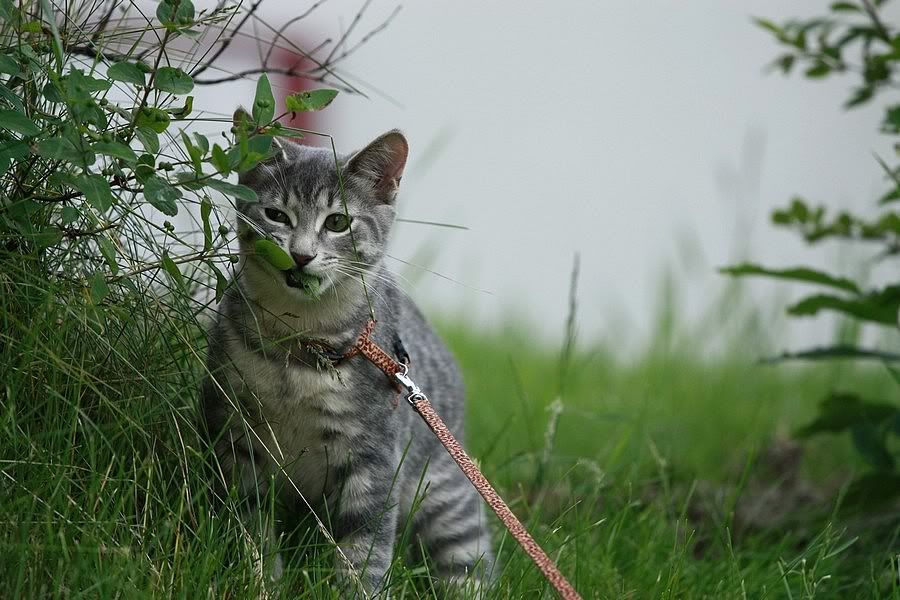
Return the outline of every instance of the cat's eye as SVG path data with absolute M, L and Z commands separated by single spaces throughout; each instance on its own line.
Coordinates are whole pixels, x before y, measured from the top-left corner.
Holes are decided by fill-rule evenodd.
M 351 219 L 343 213 L 334 213 L 328 216 L 327 216 L 324 222 L 324 227 L 330 231 L 337 233 L 345 231 L 350 227 Z
M 265 214 L 268 219 L 274 222 L 285 224 L 290 224 L 289 218 L 287 214 L 280 210 L 272 208 L 265 208 Z

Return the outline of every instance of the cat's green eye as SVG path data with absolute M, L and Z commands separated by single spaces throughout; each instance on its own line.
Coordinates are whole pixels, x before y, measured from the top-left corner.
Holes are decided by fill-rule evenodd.
M 351 220 L 348 216 L 343 213 L 335 213 L 326 217 L 324 223 L 324 227 L 330 231 L 337 233 L 345 231 L 349 228 Z
M 272 208 L 266 208 L 265 213 L 266 217 L 272 221 L 279 223 L 286 224 L 290 224 L 289 218 L 287 214 L 280 210 Z

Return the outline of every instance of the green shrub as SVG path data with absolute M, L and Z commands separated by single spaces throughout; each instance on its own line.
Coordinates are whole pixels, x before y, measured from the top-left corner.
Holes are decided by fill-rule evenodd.
M 192 298 L 196 290 L 209 285 L 220 297 L 228 284 L 228 266 L 238 258 L 229 248 L 230 231 L 220 206 L 236 199 L 254 202 L 255 192 L 226 178 L 265 159 L 275 136 L 301 137 L 302 132 L 281 126 L 267 75 L 261 75 L 250 114 L 236 122 L 214 118 L 228 134 L 217 140 L 183 130 L 198 120 L 192 94 L 197 74 L 218 65 L 220 52 L 203 53 L 210 36 L 234 35 L 247 19 L 232 24 L 238 7 L 222 5 L 198 13 L 190 0 L 164 0 L 146 17 L 137 9 L 116 17 L 119 5 L 77 0 L 58 9 L 47 0 L 0 0 L 0 402 L 0 503 L 9 519 L 0 530 L 0 581 L 10 583 L 0 595 L 66 595 L 73 591 L 101 597 L 122 593 L 121 582 L 131 580 L 137 588 L 193 597 L 222 585 L 254 590 L 266 584 L 255 573 L 253 547 L 233 524 L 212 516 L 204 477 L 205 447 L 197 440 L 195 403 L 206 341 L 197 315 L 208 308 Z M 286 98 L 288 111 L 320 110 L 335 96 L 334 90 L 318 90 Z M 202 236 L 177 230 L 169 219 L 186 212 L 193 214 Z M 192 547 L 198 563 L 188 571 L 178 565 L 184 546 Z M 232 578 L 221 579 L 221 569 L 234 569 Z
M 858 80 L 844 108 L 851 109 L 888 96 L 895 90 L 900 69 L 900 30 L 883 20 L 878 10 L 885 1 L 863 0 L 859 2 L 834 2 L 826 16 L 777 24 L 761 18 L 756 23 L 768 31 L 788 50 L 774 61 L 772 66 L 786 74 L 801 68 L 805 77 L 814 80 L 846 74 Z M 872 470 L 856 480 L 844 501 L 847 506 L 870 504 L 895 497 L 900 491 L 900 470 L 893 447 L 900 433 L 900 405 L 885 398 L 865 398 L 853 391 L 831 393 L 822 403 L 818 418 L 796 432 L 803 437 L 824 433 L 849 432 L 856 449 Z M 900 213 L 895 207 L 900 200 L 900 144 L 896 144 L 894 158 L 875 157 L 889 184 L 877 203 L 878 213 L 869 218 L 845 211 L 836 213 L 797 196 L 786 208 L 772 212 L 772 223 L 800 234 L 809 245 L 831 240 L 874 248 L 875 260 L 896 262 L 900 251 Z M 896 338 L 900 305 L 900 281 L 875 289 L 868 289 L 858 280 L 806 267 L 775 269 L 747 263 L 722 269 L 733 276 L 763 276 L 815 285 L 823 289 L 798 301 L 787 309 L 790 316 L 805 317 L 834 311 L 856 324 L 855 332 L 865 323 L 884 330 L 883 343 Z M 797 360 L 849 360 L 882 362 L 900 386 L 899 354 L 886 348 L 863 347 L 854 342 L 832 345 L 775 356 L 774 361 Z M 886 103 L 880 131 L 896 139 L 900 132 L 900 104 Z M 897 387 L 883 392 L 897 397 Z

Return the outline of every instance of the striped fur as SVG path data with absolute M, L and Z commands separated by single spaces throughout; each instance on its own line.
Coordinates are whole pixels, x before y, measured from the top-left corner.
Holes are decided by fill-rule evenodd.
M 260 203 L 238 205 L 242 260 L 235 285 L 226 294 L 210 336 L 208 367 L 211 375 L 203 385 L 203 417 L 227 486 L 237 488 L 248 518 L 269 557 L 277 532 L 271 523 L 260 523 L 260 507 L 272 493 L 282 506 L 314 508 L 328 526 L 369 593 L 384 590 L 398 535 L 411 522 L 415 548 L 424 548 L 443 580 L 484 578 L 492 570 L 493 560 L 485 512 L 478 495 L 418 416 L 404 404 L 395 408 L 397 393 L 382 373 L 360 356 L 341 363 L 335 372 L 317 365 L 314 357 L 298 348 L 297 339 L 322 339 L 337 349 L 349 347 L 369 317 L 369 305 L 358 275 L 361 268 L 378 323 L 373 338 L 390 352 L 399 338 L 411 358 L 411 373 L 458 439 L 463 440 L 464 390 L 456 363 L 414 304 L 397 286 L 381 262 L 394 216 L 394 200 L 407 155 L 406 139 L 394 130 L 354 155 L 340 160 L 345 188 L 342 200 L 331 152 L 282 142 L 281 153 L 241 178 L 258 192 Z M 304 269 L 323 278 L 318 300 L 286 284 L 284 274 L 253 254 L 253 242 L 264 234 L 290 253 L 315 257 Z M 322 226 L 329 213 L 342 212 L 344 200 L 352 218 L 352 234 L 330 232 Z M 266 208 L 280 210 L 291 219 L 288 225 L 267 218 Z M 353 585 L 347 566 L 339 559 L 336 570 L 344 585 Z M 410 516 L 424 473 L 425 495 Z M 280 558 L 271 567 L 278 575 Z

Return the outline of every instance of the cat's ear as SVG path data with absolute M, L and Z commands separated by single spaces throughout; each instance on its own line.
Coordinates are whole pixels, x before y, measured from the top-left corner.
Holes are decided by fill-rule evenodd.
M 346 171 L 349 176 L 363 179 L 372 185 L 379 201 L 385 203 L 392 203 L 396 196 L 408 156 L 408 144 L 406 139 L 399 130 L 392 130 L 382 135 L 351 157 L 347 165 Z

